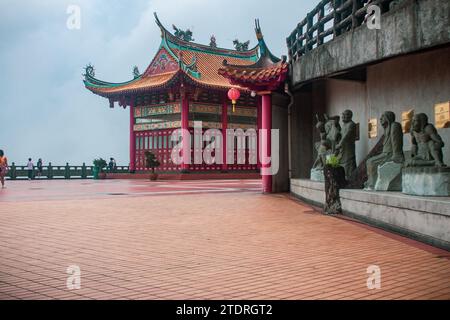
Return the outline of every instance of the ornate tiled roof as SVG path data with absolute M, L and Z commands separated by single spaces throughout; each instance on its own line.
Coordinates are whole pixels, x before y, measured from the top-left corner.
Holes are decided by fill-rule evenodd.
M 256 90 L 273 90 L 272 85 L 278 86 L 280 84 L 284 82 L 289 69 L 287 63 L 283 62 L 280 62 L 271 66 L 263 68 L 256 68 L 253 66 L 238 67 L 234 66 L 230 66 L 226 64 L 219 70 L 219 74 L 228 79 L 231 84 L 242 86 Z
M 272 54 L 265 43 L 258 20 L 256 20 L 256 32 L 259 43 L 258 45 L 262 54 L 256 63 L 249 65 L 240 65 L 228 60 L 223 60 L 223 66 L 217 71 L 220 75 L 228 79 L 230 84 L 237 85 L 254 91 L 277 90 L 285 82 L 289 69 L 288 65 L 286 61 L 286 57 L 279 59 Z
M 162 40 L 159 50 L 150 64 L 142 75 L 136 76 L 133 80 L 122 83 L 109 83 L 96 79 L 92 66 L 87 67 L 84 81 L 86 88 L 97 94 L 107 97 L 141 92 L 171 85 L 174 80 L 185 77 L 198 85 L 215 88 L 226 89 L 237 86 L 230 83 L 227 79 L 220 75 L 218 71 L 222 66 L 224 59 L 237 66 L 246 66 L 253 65 L 258 59 L 259 51 L 259 44 L 252 49 L 245 51 L 239 51 L 212 47 L 182 40 L 169 32 L 160 22 L 155 13 L 156 21 L 161 30 L 161 36 Z

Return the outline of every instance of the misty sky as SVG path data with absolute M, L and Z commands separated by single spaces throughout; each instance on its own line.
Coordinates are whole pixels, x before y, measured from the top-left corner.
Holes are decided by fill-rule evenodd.
M 182 29 L 191 28 L 196 42 L 208 44 L 210 36 L 214 34 L 220 47 L 232 48 L 232 39 L 251 40 L 251 47 L 255 45 L 254 19 L 259 17 L 266 41 L 274 54 L 278 56 L 287 54 L 285 39 L 295 26 L 319 1 L 287 0 L 138 0 L 128 1 L 84 0 L 32 0 L 28 1 L 0 0 L 0 108 L 1 112 L 0 135 L 0 149 L 4 150 L 10 162 L 23 165 L 29 156 L 36 160 L 40 156 L 45 163 L 62 164 L 68 162 L 72 164 L 91 163 L 95 157 L 115 157 L 120 165 L 128 165 L 129 129 L 129 111 L 121 108 L 109 109 L 108 100 L 93 94 L 85 89 L 82 81 L 83 67 L 89 63 L 94 64 L 97 79 L 114 82 L 122 82 L 132 79 L 132 67 L 136 64 L 142 73 L 151 61 L 160 43 L 160 32 L 154 21 L 153 12 L 157 12 L 161 21 L 169 29 L 173 23 Z M 81 7 L 81 30 L 70 30 L 65 26 L 69 16 L 66 12 L 68 6 L 73 4 Z

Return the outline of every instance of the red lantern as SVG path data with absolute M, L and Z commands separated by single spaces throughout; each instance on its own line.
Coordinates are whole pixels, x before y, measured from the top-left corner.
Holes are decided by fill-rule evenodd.
M 228 92 L 228 96 L 229 98 L 232 102 L 233 109 L 233 113 L 235 112 L 235 108 L 237 101 L 240 97 L 240 92 L 239 90 L 235 88 L 231 88 Z

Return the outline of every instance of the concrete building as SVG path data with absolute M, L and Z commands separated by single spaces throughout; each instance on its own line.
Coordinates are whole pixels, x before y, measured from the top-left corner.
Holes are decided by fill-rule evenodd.
M 379 28 L 372 28 L 372 20 L 367 18 L 368 6 L 361 1 L 321 1 L 287 39 L 291 63 L 290 84 L 293 99 L 290 109 L 290 164 L 291 192 L 302 199 L 319 205 L 324 202 L 323 184 L 310 181 L 310 170 L 316 155 L 314 143 L 320 139 L 315 127 L 315 114 L 340 115 L 347 108 L 354 112 L 353 120 L 359 124 L 359 140 L 356 144 L 357 164 L 362 162 L 383 134 L 379 119 L 384 111 L 394 111 L 398 121 L 402 122 L 402 114 L 412 110 L 416 113 L 426 113 L 431 123 L 435 124 L 435 106 L 439 104 L 449 105 L 450 99 L 450 1 L 444 0 L 371 1 L 380 9 L 380 16 L 374 15 L 380 24 Z M 400 232 L 442 247 L 450 248 L 450 199 L 412 199 L 398 195 L 394 204 L 388 198 L 396 195 L 347 190 L 341 194 L 345 214 Z M 450 128 L 440 128 L 439 133 L 446 144 L 444 151 L 444 162 L 450 165 Z M 407 155 L 411 147 L 411 134 L 404 132 L 404 149 Z M 379 121 L 376 129 L 369 138 L 369 123 L 370 119 Z M 387 208 L 395 205 L 397 209 L 386 216 Z M 405 208 L 412 200 L 417 206 Z

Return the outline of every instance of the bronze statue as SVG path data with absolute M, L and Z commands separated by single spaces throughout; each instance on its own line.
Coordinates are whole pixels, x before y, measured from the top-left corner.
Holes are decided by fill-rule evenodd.
M 395 113 L 388 111 L 381 116 L 380 121 L 381 124 L 384 129 L 383 149 L 381 154 L 368 159 L 366 163 L 367 169 L 368 180 L 365 185 L 365 189 L 373 190 L 378 176 L 378 167 L 388 162 L 404 163 L 405 159 L 403 151 L 403 133 L 401 124 L 395 121 Z
M 411 133 L 412 143 L 412 158 L 406 164 L 406 166 L 429 166 L 444 167 L 442 149 L 445 145 L 441 137 L 438 133 L 434 125 L 429 123 L 427 115 L 423 113 L 421 113 L 414 116 L 412 123 L 412 129 Z
M 343 123 L 342 128 L 342 136 L 339 143 L 336 145 L 336 149 L 338 152 L 338 156 L 340 164 L 344 167 L 346 180 L 349 180 L 353 172 L 356 168 L 356 159 L 355 144 L 357 136 L 357 128 L 356 123 L 352 122 L 353 112 L 350 110 L 345 110 L 342 115 L 342 119 Z

